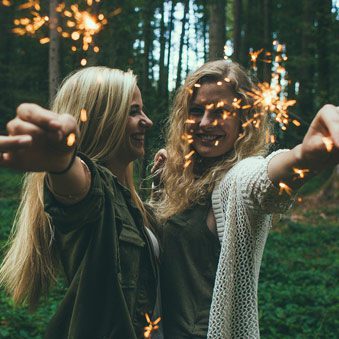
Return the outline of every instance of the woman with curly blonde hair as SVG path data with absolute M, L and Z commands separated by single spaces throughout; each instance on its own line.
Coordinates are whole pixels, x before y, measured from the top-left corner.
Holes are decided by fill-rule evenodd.
M 28 304 L 31 308 L 35 308 L 41 296 L 46 294 L 57 273 L 63 272 L 69 287 L 46 331 L 46 338 L 141 338 L 146 321 L 144 315 L 159 316 L 159 302 L 157 291 L 157 241 L 151 230 L 150 218 L 135 189 L 133 182 L 133 161 L 144 155 L 144 145 L 145 133 L 153 124 L 144 112 L 142 99 L 135 77 L 132 73 L 104 67 L 89 67 L 74 73 L 64 81 L 56 97 L 51 112 L 32 104 L 22 104 L 17 110 L 17 117 L 7 124 L 9 136 L 0 138 L 0 166 L 27 171 L 21 201 L 15 222 L 8 250 L 0 270 L 0 281 L 13 296 L 15 302 Z
M 314 172 L 338 162 L 339 132 L 339 117 L 338 108 L 327 104 L 317 114 L 302 143 L 291 150 L 279 150 L 268 155 L 268 146 L 265 141 L 266 135 L 271 133 L 269 116 L 254 105 L 253 92 L 256 88 L 246 72 L 236 63 L 221 60 L 206 63 L 187 78 L 185 83 L 176 96 L 172 113 L 170 117 L 166 151 L 162 151 L 155 157 L 155 168 L 162 167 L 160 190 L 153 204 L 160 220 L 164 223 L 162 236 L 163 250 L 161 273 L 165 337 L 172 339 L 193 338 L 259 338 L 257 302 L 257 288 L 261 260 L 273 213 L 281 213 L 291 205 L 291 196 L 279 191 L 279 184 L 295 190 L 305 182 L 296 178 L 293 168 L 306 169 Z M 323 138 L 333 141 L 331 153 L 326 150 Z

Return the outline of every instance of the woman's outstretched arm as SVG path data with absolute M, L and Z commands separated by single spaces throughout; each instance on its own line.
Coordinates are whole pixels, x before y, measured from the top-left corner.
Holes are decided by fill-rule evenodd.
M 17 110 L 17 116 L 7 124 L 7 128 L 9 136 L 3 136 L 0 140 L 0 152 L 2 152 L 0 159 L 0 166 L 20 170 L 34 172 L 47 172 L 49 184 L 56 197 L 79 196 L 85 196 L 90 186 L 90 176 L 87 172 L 80 159 L 75 156 L 76 148 L 76 139 L 78 134 L 76 121 L 73 117 L 67 114 L 57 114 L 34 104 L 21 104 Z
M 268 168 L 268 175 L 272 182 L 278 187 L 284 189 L 284 184 L 293 189 L 297 189 L 303 185 L 310 177 L 318 172 L 335 165 L 339 163 L 339 108 L 332 105 L 325 105 L 319 111 L 312 122 L 304 138 L 302 143 L 298 145 L 290 151 L 281 153 L 273 157 L 269 163 Z

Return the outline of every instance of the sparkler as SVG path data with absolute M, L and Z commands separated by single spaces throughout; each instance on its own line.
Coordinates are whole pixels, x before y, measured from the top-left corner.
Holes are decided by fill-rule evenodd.
M 72 4 L 68 8 L 64 2 L 60 3 L 54 10 L 60 14 L 64 21 L 61 25 L 57 27 L 57 31 L 62 38 L 70 39 L 75 43 L 81 41 L 81 48 L 84 52 L 88 51 L 91 45 L 94 53 L 98 53 L 100 48 L 94 45 L 94 38 L 103 28 L 109 22 L 103 13 L 95 14 L 93 8 L 94 1 L 88 0 L 86 2 L 87 8 L 83 10 L 79 9 L 79 4 Z M 38 34 L 44 35 L 38 39 L 41 44 L 47 44 L 50 40 L 41 30 L 49 24 L 49 16 L 42 14 L 40 0 L 29 0 L 17 7 L 21 10 L 27 10 L 30 12 L 25 16 L 14 20 L 15 27 L 11 30 L 16 34 L 21 36 L 25 35 L 34 36 Z M 119 7 L 110 13 L 107 17 L 111 17 L 121 13 L 122 9 Z M 1 4 L 5 6 L 9 6 L 13 3 L 9 0 L 1 0 Z M 79 49 L 76 45 L 71 45 L 71 51 L 75 52 Z M 81 61 L 81 65 L 84 66 L 88 63 L 84 57 Z M 95 0 L 96 4 L 102 0 Z
M 161 320 L 161 317 L 158 317 L 155 321 L 151 321 L 151 320 L 148 314 L 146 313 L 145 312 L 145 317 L 148 323 L 149 324 L 145 327 L 144 328 L 144 338 L 151 338 L 151 333 L 159 329 L 159 325 L 158 325 Z
M 65 38 L 69 38 L 74 41 L 78 41 L 78 40 L 82 42 L 82 50 L 87 51 L 90 45 L 93 45 L 94 36 L 101 31 L 108 21 L 102 13 L 97 15 L 92 13 L 92 9 L 93 1 L 87 1 L 88 6 L 87 10 L 80 10 L 78 4 L 74 4 L 67 8 L 64 2 L 57 6 L 56 11 L 64 17 L 66 21 L 66 27 L 62 28 L 60 25 L 58 28 L 58 32 Z M 98 53 L 99 49 L 98 46 L 93 46 L 93 51 Z M 72 46 L 72 51 L 76 51 L 76 46 Z

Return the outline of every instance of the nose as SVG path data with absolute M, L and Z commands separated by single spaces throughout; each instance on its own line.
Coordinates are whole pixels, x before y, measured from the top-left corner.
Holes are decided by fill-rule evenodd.
M 210 111 L 206 110 L 205 111 L 203 115 L 199 124 L 200 128 L 208 128 L 212 126 L 212 123 L 214 120 Z
M 139 121 L 139 125 L 144 128 L 150 128 L 154 125 L 153 124 L 152 120 L 148 118 L 148 116 L 144 113 L 143 112 L 142 116 Z

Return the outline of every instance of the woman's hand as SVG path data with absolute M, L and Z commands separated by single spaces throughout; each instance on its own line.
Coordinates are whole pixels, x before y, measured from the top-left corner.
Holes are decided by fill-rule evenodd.
M 75 146 L 75 141 L 70 140 L 78 135 L 76 122 L 74 118 L 67 114 L 59 115 L 34 104 L 22 104 L 17 109 L 17 116 L 7 124 L 7 128 L 9 136 L 2 136 L 0 139 L 0 166 L 21 170 L 38 172 L 43 171 L 59 172 L 65 169 L 71 161 Z
M 300 146 L 300 159 L 306 168 L 310 168 L 312 170 L 320 170 L 326 167 L 332 166 L 339 163 L 339 108 L 329 104 L 322 107 L 313 120 Z
M 156 154 L 154 157 L 154 163 L 152 168 L 151 169 L 151 174 L 155 174 L 157 171 L 161 171 L 167 159 L 167 151 L 164 149 L 160 149 Z
M 303 140 L 303 142 L 288 152 L 283 152 L 273 157 L 268 165 L 268 174 L 271 181 L 279 188 L 283 184 L 293 190 L 298 189 L 312 177 L 316 172 L 335 165 L 339 163 L 339 108 L 332 105 L 324 105 L 317 114 L 311 124 Z M 300 175 L 300 173 L 306 173 L 305 177 Z

